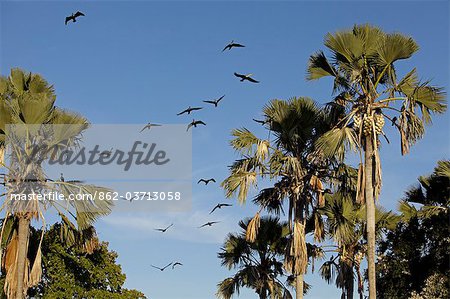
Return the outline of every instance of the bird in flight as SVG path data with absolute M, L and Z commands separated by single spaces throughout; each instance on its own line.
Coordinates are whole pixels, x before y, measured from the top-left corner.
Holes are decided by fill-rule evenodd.
M 65 24 L 66 26 L 69 21 L 73 21 L 74 23 L 76 22 L 76 18 L 81 17 L 79 16 L 84 16 L 86 15 L 79 11 L 75 12 L 77 13 L 72 13 L 71 16 L 66 17 L 65 20 Z
M 171 227 L 173 226 L 173 222 L 172 224 L 165 228 L 159 228 L 154 230 L 156 230 L 161 232 L 164 233 Z
M 183 264 L 179 262 L 176 262 L 172 264 L 172 269 L 176 268 L 174 267 L 178 265 L 180 266 L 184 265 Z
M 224 52 L 226 50 L 230 50 L 235 47 L 245 47 L 244 45 L 237 43 L 233 42 L 235 41 L 233 39 L 229 44 L 225 46 L 225 48 L 221 51 Z
M 150 122 L 148 123 L 142 128 L 140 132 L 142 132 L 147 129 L 149 130 L 153 127 L 158 127 L 162 125 L 158 124 L 151 123 Z
M 239 78 L 240 78 L 241 83 L 242 82 L 246 80 L 253 83 L 258 83 L 260 82 L 252 78 L 252 74 L 245 74 L 247 75 L 240 74 L 235 72 L 234 75 Z
M 212 226 L 214 224 L 219 223 L 219 221 L 211 221 L 213 222 L 208 222 L 199 227 L 200 228 L 207 226 Z
M 99 155 L 101 156 L 99 157 L 108 158 L 111 156 L 113 150 L 112 146 L 110 150 L 108 150 L 102 151 Z
M 211 179 L 201 179 L 196 183 L 198 184 L 202 182 L 206 185 L 208 185 L 209 182 L 214 182 L 214 183 L 216 182 L 214 178 L 209 178 Z
M 203 108 L 201 107 L 193 107 L 189 106 L 188 108 L 177 114 L 178 116 L 183 114 L 185 113 L 189 114 L 193 111 L 200 110 Z
M 119 198 L 124 200 L 132 202 L 134 200 L 138 198 L 137 194 L 136 196 L 135 194 L 134 196 L 129 198 L 129 199 L 125 196 L 119 196 Z
M 206 123 L 202 122 L 204 121 L 198 120 L 196 122 L 195 118 L 187 127 L 187 128 L 186 132 L 187 131 L 192 127 L 197 127 L 197 125 L 206 125 Z
M 162 268 L 152 265 L 151 264 L 152 267 L 161 271 L 163 271 L 168 267 L 172 265 L 172 263 L 169 263 L 169 264 L 165 266 Z
M 270 122 L 270 120 L 260 120 L 254 119 L 252 120 L 262 125 L 264 125 Z
M 217 107 L 219 102 L 226 96 L 224 95 L 219 98 L 215 100 L 208 100 L 202 101 L 206 103 L 212 104 L 216 107 Z
M 223 207 L 228 207 L 233 205 L 231 204 L 220 203 L 218 204 L 213 208 L 209 214 L 211 214 L 217 209 L 221 209 Z

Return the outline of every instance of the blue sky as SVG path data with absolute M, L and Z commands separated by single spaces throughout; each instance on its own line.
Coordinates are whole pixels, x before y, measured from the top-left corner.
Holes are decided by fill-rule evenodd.
M 215 177 L 220 181 L 227 176 L 227 166 L 237 157 L 228 145 L 231 129 L 245 126 L 265 137 L 264 131 L 251 120 L 260 116 L 261 108 L 272 98 L 286 99 L 293 96 L 309 96 L 323 104 L 331 99 L 331 81 L 307 82 L 305 76 L 308 56 L 323 48 L 323 39 L 326 33 L 351 27 L 355 23 L 369 23 L 380 26 L 387 31 L 398 31 L 413 37 L 422 48 L 413 58 L 398 64 L 398 72 L 403 74 L 416 66 L 422 79 L 433 79 L 434 84 L 449 90 L 449 1 L 346 2 L 342 1 L 168 1 L 4 1 L 0 3 L 0 68 L 2 76 L 8 74 L 11 67 L 19 67 L 41 74 L 56 87 L 59 106 L 84 114 L 93 123 L 103 124 L 184 123 L 191 121 L 191 117 L 177 117 L 176 113 L 190 105 L 199 105 L 204 100 L 227 94 L 219 108 L 208 107 L 195 115 L 207 123 L 207 127 L 195 131 L 193 135 L 193 177 Z M 119 254 L 119 262 L 127 276 L 126 286 L 143 291 L 150 298 L 175 299 L 213 299 L 217 283 L 231 273 L 221 267 L 216 255 L 226 234 L 237 229 L 237 220 L 254 215 L 255 207 L 250 203 L 220 211 L 213 218 L 208 216 L 210 208 L 225 198 L 217 184 L 201 188 L 193 183 L 193 210 L 188 213 L 150 213 L 146 215 L 113 214 L 98 222 L 99 235 Z M 382 151 L 384 183 L 380 203 L 389 209 L 395 209 L 397 201 L 418 176 L 431 172 L 437 160 L 449 157 L 449 118 L 447 114 L 436 118 L 423 140 L 419 141 L 408 156 L 401 157 L 397 134 L 388 130 L 392 145 L 384 145 Z M 337 298 L 338 291 L 315 275 L 307 275 L 306 281 L 314 285 L 308 298 Z M 150 264 L 164 264 L 173 260 L 181 260 L 185 266 L 173 271 L 161 273 L 150 268 Z M 253 73 L 260 84 L 240 83 L 232 74 L 236 72 Z M 87 15 L 74 24 L 64 25 L 64 17 L 79 9 Z M 248 47 L 221 53 L 221 49 L 232 39 L 243 43 Z M 222 220 L 218 226 L 202 231 L 195 229 L 204 220 Z M 163 235 L 156 233 L 153 228 L 175 222 L 173 230 Z M 244 291 L 239 298 L 255 298 L 252 292 Z

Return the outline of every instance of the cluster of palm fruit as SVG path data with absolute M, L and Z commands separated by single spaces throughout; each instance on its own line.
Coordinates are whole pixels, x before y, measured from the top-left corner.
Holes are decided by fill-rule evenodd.
M 354 124 L 353 127 L 358 130 L 361 126 L 361 122 L 362 124 L 362 131 L 365 136 L 366 136 L 370 135 L 373 129 L 373 124 L 375 127 L 375 132 L 377 135 L 381 134 L 385 123 L 384 116 L 379 112 L 375 112 L 373 115 L 365 114 L 362 115 L 357 113 L 353 116 L 353 120 Z

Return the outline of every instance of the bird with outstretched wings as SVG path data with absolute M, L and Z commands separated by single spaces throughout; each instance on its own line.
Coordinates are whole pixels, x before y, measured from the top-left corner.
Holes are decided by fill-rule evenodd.
M 222 96 L 219 98 L 215 100 L 208 100 L 202 101 L 206 103 L 212 104 L 216 107 L 217 107 L 219 103 L 225 96 L 224 94 L 223 96 Z
M 220 203 L 218 204 L 213 208 L 209 214 L 211 214 L 217 209 L 221 209 L 223 207 L 229 207 L 233 205 L 231 204 Z
M 215 183 L 217 181 L 213 178 L 207 179 L 202 179 L 204 178 L 200 179 L 197 183 L 198 184 L 202 182 L 206 185 L 208 185 L 208 183 L 213 182 Z
M 65 25 L 67 25 L 69 21 L 73 21 L 74 23 L 76 22 L 76 18 L 80 17 L 81 16 L 85 16 L 85 14 L 79 11 L 75 12 L 77 13 L 72 13 L 71 15 L 66 17 L 65 20 Z
M 207 124 L 200 120 L 194 120 L 187 126 L 187 130 L 185 131 L 187 131 L 192 127 L 197 127 L 199 125 L 205 125 Z
M 172 263 L 169 263 L 169 264 L 161 268 L 153 265 L 150 266 L 161 271 L 163 271 L 168 267 L 172 265 Z
M 171 227 L 173 226 L 173 222 L 172 224 L 165 228 L 158 228 L 154 230 L 156 230 L 161 232 L 164 233 Z
M 193 107 L 189 106 L 188 108 L 184 110 L 177 114 L 177 116 L 181 115 L 185 113 L 189 114 L 193 111 L 195 111 L 203 109 L 203 107 Z
M 233 39 L 232 41 L 223 48 L 222 52 L 224 52 L 226 50 L 232 50 L 230 49 L 240 47 L 244 47 L 246 46 L 235 42 L 234 41 Z
M 236 73 L 235 71 L 234 75 L 239 78 L 241 82 L 246 81 L 248 81 L 254 83 L 258 83 L 260 82 L 252 78 L 252 75 L 254 74 L 245 74 L 247 75 Z
M 202 228 L 208 226 L 213 226 L 211 225 L 221 222 L 219 221 L 211 221 L 213 222 L 208 222 L 204 224 L 197 228 Z

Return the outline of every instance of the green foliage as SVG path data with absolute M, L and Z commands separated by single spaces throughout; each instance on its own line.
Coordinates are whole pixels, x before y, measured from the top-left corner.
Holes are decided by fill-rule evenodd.
M 69 246 L 62 241 L 60 236 L 61 224 L 54 224 L 45 234 L 42 246 L 43 258 L 42 262 L 43 266 L 43 276 L 41 282 L 36 286 L 28 290 L 28 295 L 35 298 L 52 299 L 92 298 L 107 299 L 131 299 L 146 298 L 141 292 L 134 290 L 129 290 L 122 287 L 126 277 L 122 272 L 120 265 L 116 264 L 117 253 L 108 250 L 108 244 L 102 241 L 92 254 L 87 254 L 78 246 Z M 40 237 L 41 231 L 32 230 L 32 234 L 30 240 L 30 248 L 36 247 Z
M 378 250 L 380 257 L 377 267 L 379 269 L 377 282 L 378 286 L 378 298 L 416 298 L 448 298 L 442 296 L 446 291 L 447 295 L 449 291 L 448 283 L 442 282 L 442 277 L 449 277 L 450 254 L 448 250 L 450 243 L 449 205 L 450 199 L 450 177 L 445 170 L 449 163 L 448 161 L 438 161 L 438 165 L 430 176 L 420 176 L 418 185 L 409 189 L 400 204 L 400 209 L 402 220 L 386 237 L 379 245 Z M 440 288 L 439 294 L 433 293 L 433 289 Z
M 268 217 L 264 217 L 261 219 L 259 231 L 254 242 L 247 241 L 246 236 L 246 232 L 249 225 L 250 219 L 238 222 L 242 230 L 239 234 L 229 234 L 226 239 L 221 250 L 217 255 L 221 260 L 222 266 L 226 266 L 229 269 L 238 269 L 234 276 L 225 279 L 218 284 L 217 297 L 223 299 L 229 299 L 234 295 L 238 295 L 240 288 L 244 287 L 254 289 L 257 294 L 262 298 L 286 299 L 292 297 L 288 289 L 280 279 L 284 274 L 282 258 L 288 241 L 289 231 L 286 223 L 280 223 L 278 218 Z

